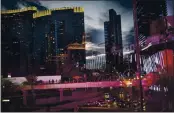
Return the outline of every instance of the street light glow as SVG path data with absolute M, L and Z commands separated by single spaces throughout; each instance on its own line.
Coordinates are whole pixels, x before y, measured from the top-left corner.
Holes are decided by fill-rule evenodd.
M 10 100 L 8 99 L 4 99 L 1 101 L 6 102 L 10 102 Z

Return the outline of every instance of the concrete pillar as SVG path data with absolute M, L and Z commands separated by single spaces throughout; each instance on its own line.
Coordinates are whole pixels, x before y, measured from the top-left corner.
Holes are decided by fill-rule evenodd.
M 63 101 L 63 89 L 59 89 L 59 98 L 60 102 Z
M 23 95 L 23 103 L 26 107 L 27 103 L 27 91 L 25 90 L 22 91 Z
M 75 106 L 74 108 L 74 112 L 78 112 L 79 109 L 78 106 Z

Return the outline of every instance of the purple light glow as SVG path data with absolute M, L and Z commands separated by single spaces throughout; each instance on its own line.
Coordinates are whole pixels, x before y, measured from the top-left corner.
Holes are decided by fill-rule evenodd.
M 120 83 L 122 81 L 105 81 L 101 82 L 91 82 L 79 83 L 75 83 L 59 84 L 52 84 L 42 85 L 38 85 L 34 86 L 34 89 L 54 89 L 63 88 L 61 89 L 68 88 L 94 88 L 109 87 L 121 87 L 119 86 L 127 87 L 126 84 Z M 149 82 L 145 82 L 143 80 L 143 85 L 146 86 L 151 86 L 151 83 L 152 85 L 155 81 L 155 75 L 150 73 L 148 74 L 143 78 L 145 78 L 147 79 L 145 80 Z M 132 86 L 135 86 L 139 84 L 139 80 L 133 80 L 132 82 Z M 24 87 L 25 90 L 30 89 L 30 87 L 26 87 L 28 86 Z

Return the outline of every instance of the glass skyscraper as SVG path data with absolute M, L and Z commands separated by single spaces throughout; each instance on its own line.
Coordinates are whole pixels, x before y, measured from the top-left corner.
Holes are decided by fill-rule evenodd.
M 111 72 L 113 69 L 111 68 L 116 68 L 116 69 L 121 71 L 119 67 L 121 67 L 118 65 L 122 64 L 123 58 L 122 42 L 122 38 L 121 23 L 121 16 L 116 13 L 113 9 L 110 9 L 109 12 L 109 21 L 105 22 L 104 24 L 105 40 L 106 62 L 106 67 L 107 71 Z

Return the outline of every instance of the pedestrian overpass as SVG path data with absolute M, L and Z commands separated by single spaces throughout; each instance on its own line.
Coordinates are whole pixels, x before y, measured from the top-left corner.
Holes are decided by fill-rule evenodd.
M 105 88 L 114 87 L 112 88 L 117 87 L 130 87 L 135 86 L 139 87 L 140 80 L 138 79 L 140 78 L 133 78 L 135 79 L 131 79 L 119 80 L 120 79 L 113 81 L 106 81 L 90 82 L 74 83 L 70 83 L 54 84 L 46 84 L 34 85 L 33 88 L 35 90 L 40 90 L 57 89 L 59 91 L 60 95 L 59 97 L 60 101 L 62 101 L 64 100 L 63 91 L 65 89 L 74 89 L 79 88 L 77 89 L 84 88 Z M 148 74 L 142 78 L 142 84 L 144 88 L 142 89 L 146 90 L 146 89 L 157 81 L 156 76 L 158 76 L 152 73 L 151 73 L 149 74 Z M 23 101 L 24 105 L 27 105 L 27 94 L 28 96 L 27 92 L 28 90 L 32 90 L 30 85 L 26 85 L 28 86 L 21 87 L 21 89 L 23 92 Z
M 69 83 L 53 84 L 45 84 L 35 85 L 32 87 L 36 90 L 54 89 L 67 89 L 71 88 L 69 89 L 84 88 L 98 88 L 115 87 L 126 87 L 139 86 L 139 79 L 137 78 L 133 78 L 135 79 L 130 79 L 120 80 L 118 79 L 114 81 L 102 81 L 90 82 L 74 83 Z M 155 78 L 157 78 L 155 74 L 151 73 L 149 74 L 148 74 L 144 77 L 142 79 L 142 84 L 144 87 L 148 87 L 152 85 L 157 79 Z M 24 86 L 20 89 L 25 90 L 31 90 L 31 86 L 29 85 L 25 86 Z

